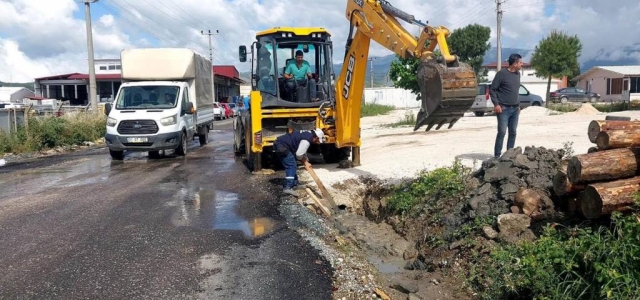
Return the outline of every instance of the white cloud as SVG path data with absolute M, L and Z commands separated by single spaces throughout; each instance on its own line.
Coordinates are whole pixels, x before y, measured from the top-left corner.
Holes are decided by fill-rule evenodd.
M 281 0 L 104 0 L 92 5 L 94 9 L 93 35 L 96 58 L 118 57 L 120 50 L 130 47 L 161 46 L 188 47 L 208 56 L 208 38 L 200 34 L 200 30 L 219 30 L 221 34 L 213 36 L 215 64 L 233 64 L 243 71 L 250 65 L 237 62 L 237 47 L 242 44 L 249 45 L 252 41 L 256 31 L 276 26 L 318 26 L 327 28 L 333 35 L 335 59 L 340 60 L 349 28 L 345 14 L 346 0 L 301 1 Z M 71 72 L 85 72 L 87 68 L 85 23 L 82 17 L 83 5 L 73 0 L 0 0 L 0 46 L 3 50 L 0 55 L 0 80 L 29 81 L 35 77 Z M 636 0 L 617 0 L 615 6 L 608 2 L 583 0 L 578 3 L 568 0 L 510 0 L 504 5 L 503 32 L 503 46 L 533 49 L 538 42 L 553 29 L 560 29 L 580 37 L 583 44 L 581 60 L 598 59 L 602 60 L 627 59 L 640 63 L 640 54 L 629 49 L 639 49 L 640 35 L 634 34 L 637 27 L 636 16 L 640 14 L 640 3 Z M 492 28 L 491 43 L 496 46 L 496 17 L 494 0 L 453 0 L 428 3 L 422 0 L 391 0 L 393 5 L 434 26 L 444 25 L 452 30 L 474 22 Z M 370 56 L 382 56 L 393 53 L 373 43 Z M 550 16 L 545 16 L 545 5 L 555 5 L 555 12 Z M 406 25 L 410 33 L 418 35 L 418 27 Z M 95 12 L 106 12 L 100 15 Z

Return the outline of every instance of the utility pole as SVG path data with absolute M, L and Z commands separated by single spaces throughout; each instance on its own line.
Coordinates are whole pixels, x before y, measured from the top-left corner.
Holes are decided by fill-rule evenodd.
M 214 98 L 216 102 L 220 100 L 216 98 L 217 96 L 215 93 L 215 74 L 213 66 L 214 66 L 213 61 L 213 56 L 212 39 L 212 35 L 216 35 L 219 34 L 219 30 L 215 30 L 215 33 L 210 30 L 205 31 L 201 30 L 201 34 L 203 35 L 207 35 L 208 36 L 209 48 L 209 56 L 211 65 L 212 77 L 211 76 L 212 82 L 212 88 L 213 98 Z
M 92 36 L 91 16 L 90 9 L 90 4 L 99 1 L 97 0 L 83 0 L 85 7 L 85 18 L 86 24 L 87 44 L 88 55 L 89 73 L 89 99 L 91 106 L 91 108 L 94 113 L 98 112 L 97 92 L 95 72 L 94 59 L 94 54 Z
M 503 5 L 503 0 L 496 0 L 497 10 L 497 63 L 497 71 L 501 70 L 502 57 L 501 52 L 501 28 L 502 16 L 503 12 L 501 8 L 502 3 Z
M 369 60 L 371 62 L 370 67 L 370 80 L 371 88 L 373 88 L 373 74 L 374 76 L 373 69 L 373 60 L 378 58 L 376 57 L 370 57 Z

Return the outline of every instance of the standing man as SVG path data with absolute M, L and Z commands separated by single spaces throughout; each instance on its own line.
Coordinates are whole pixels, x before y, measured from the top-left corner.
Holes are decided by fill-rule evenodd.
M 504 138 L 508 128 L 507 150 L 514 148 L 516 137 L 520 110 L 519 101 L 520 75 L 520 70 L 522 66 L 522 57 L 518 54 L 510 54 L 508 61 L 509 66 L 497 72 L 491 84 L 490 91 L 491 100 L 493 103 L 498 122 L 498 130 L 494 150 L 494 156 L 499 157 L 502 151 Z
M 310 90 L 310 96 L 313 101 L 317 101 L 316 96 L 316 82 L 312 75 L 312 72 L 309 63 L 303 59 L 303 51 L 297 50 L 295 54 L 296 63 L 290 63 L 286 68 L 283 76 L 286 80 L 286 87 L 291 96 L 298 85 L 305 85 L 308 81 Z
M 300 195 L 292 189 L 298 185 L 297 166 L 296 160 L 300 161 L 304 164 L 309 165 L 306 153 L 311 143 L 318 144 L 322 142 L 324 135 L 322 129 L 317 128 L 314 130 L 305 130 L 295 131 L 278 137 L 274 144 L 274 148 L 285 169 L 285 174 L 284 193 L 297 197 Z

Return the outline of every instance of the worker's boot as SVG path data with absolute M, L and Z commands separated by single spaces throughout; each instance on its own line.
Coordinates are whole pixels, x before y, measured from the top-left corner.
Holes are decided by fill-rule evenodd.
M 284 193 L 295 197 L 299 197 L 299 193 L 291 188 L 285 188 L 283 191 Z

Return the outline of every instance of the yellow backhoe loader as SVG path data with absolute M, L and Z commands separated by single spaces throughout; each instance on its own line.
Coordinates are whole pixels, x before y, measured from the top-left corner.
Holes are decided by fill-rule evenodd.
M 321 154 L 326 163 L 334 163 L 352 157 L 352 165 L 360 165 L 360 118 L 370 44 L 372 40 L 404 58 L 410 57 L 420 59 L 417 77 L 420 88 L 421 108 L 417 116 L 414 131 L 426 125 L 428 130 L 435 126 L 436 130 L 447 124 L 450 129 L 472 105 L 477 91 L 477 80 L 472 68 L 450 53 L 446 40 L 450 31 L 444 27 L 432 27 L 391 5 L 388 1 L 374 0 L 347 0 L 346 14 L 350 26 L 343 66 L 336 79 L 333 69 L 333 46 L 330 33 L 323 28 L 300 28 L 278 27 L 258 32 L 249 52 L 246 46 L 239 46 L 240 62 L 247 62 L 247 55 L 251 54 L 252 86 L 249 109 L 243 112 L 234 124 L 234 148 L 237 154 L 246 154 L 250 167 L 254 170 L 259 170 L 273 152 L 273 143 L 278 136 L 292 130 L 322 128 L 325 132 L 325 141 L 316 148 L 309 151 Z M 295 62 L 295 54 L 301 50 L 313 73 L 312 78 L 301 83 L 289 84 L 283 75 L 288 65 Z M 421 34 L 417 39 L 400 24 L 399 19 L 421 27 Z M 440 58 L 433 54 L 437 46 L 441 52 Z

